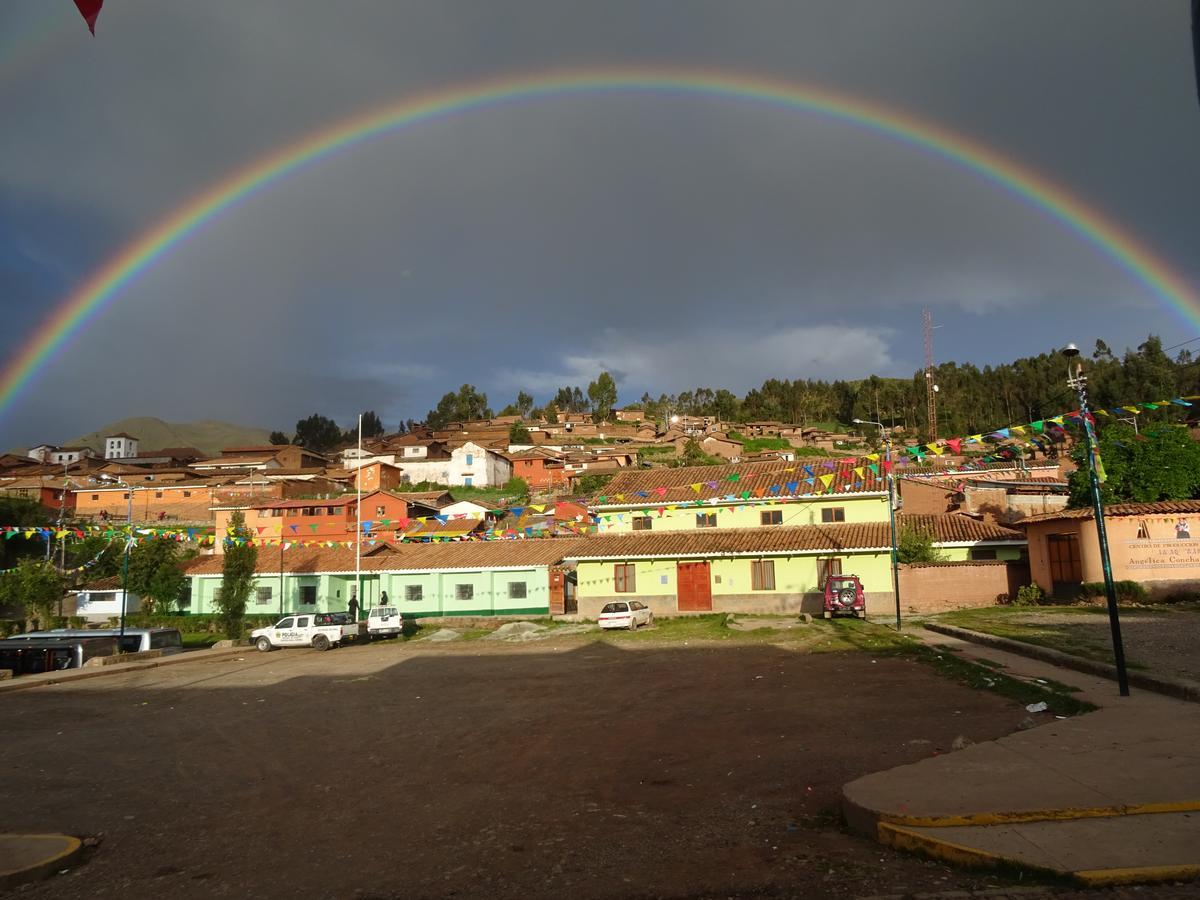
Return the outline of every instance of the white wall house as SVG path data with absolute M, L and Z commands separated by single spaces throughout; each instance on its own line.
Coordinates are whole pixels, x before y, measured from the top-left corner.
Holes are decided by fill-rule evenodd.
M 80 448 L 57 448 L 50 452 L 48 462 L 58 465 L 67 465 L 75 463 L 86 457 L 91 457 L 95 453 L 88 447 Z
M 429 458 L 429 447 L 425 445 L 406 445 L 381 453 L 375 453 L 365 450 L 360 454 L 357 448 L 350 448 L 342 452 L 341 459 L 343 468 L 351 470 L 378 462 L 382 462 L 390 465 L 401 466 L 404 460 L 422 461 Z
M 138 452 L 138 439 L 125 433 L 105 436 L 105 459 L 126 459 L 136 457 Z
M 94 451 L 88 447 L 60 447 L 52 445 L 39 445 L 30 449 L 26 454 L 29 458 L 45 464 L 66 465 L 75 463 L 86 457 L 94 456 Z
M 451 486 L 466 486 L 487 487 L 504 485 L 512 476 L 512 463 L 506 457 L 472 442 L 468 442 L 448 453 L 448 458 L 420 459 L 398 458 L 395 464 L 401 469 L 403 479 L 410 483 L 429 482 Z
M 484 517 L 492 507 L 467 500 L 460 500 L 447 505 L 438 510 L 438 515 L 451 516 L 463 516 L 476 519 Z

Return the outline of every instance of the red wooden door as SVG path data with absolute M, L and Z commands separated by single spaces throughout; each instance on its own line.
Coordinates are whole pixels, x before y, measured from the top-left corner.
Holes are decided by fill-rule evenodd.
M 563 569 L 551 568 L 549 572 L 549 611 L 551 615 L 562 615 L 566 613 L 565 594 L 565 574 Z
M 677 607 L 679 611 L 712 611 L 710 567 L 709 562 L 679 562 L 677 566 Z

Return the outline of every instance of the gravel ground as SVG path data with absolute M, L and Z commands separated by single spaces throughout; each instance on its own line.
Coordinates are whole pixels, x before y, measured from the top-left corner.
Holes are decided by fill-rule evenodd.
M 292 650 L 200 662 L 15 693 L 1 698 L 5 751 L 0 767 L 6 829 L 97 835 L 101 839 L 89 862 L 63 876 L 16 891 L 20 897 L 502 897 L 557 898 L 757 896 L 841 897 L 968 890 L 1005 884 L 993 874 L 963 871 L 891 851 L 842 830 L 837 821 L 841 785 L 858 776 L 948 751 L 958 734 L 980 742 L 1012 731 L 1026 712 L 1005 699 L 945 681 L 918 663 L 857 653 L 808 654 L 769 645 L 706 646 L 644 643 L 627 650 L 581 636 L 531 644 L 379 644 L 331 651 Z

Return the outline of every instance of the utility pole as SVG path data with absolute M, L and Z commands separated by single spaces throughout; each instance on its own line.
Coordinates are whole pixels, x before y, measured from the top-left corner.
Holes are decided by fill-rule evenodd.
M 1068 362 L 1067 386 L 1076 391 L 1080 405 L 1079 414 L 1082 419 L 1085 435 L 1090 487 L 1104 579 L 1111 635 L 1120 696 L 1129 696 L 1129 689 L 1117 601 L 1112 573 L 1097 461 L 1099 451 L 1087 403 L 1086 377 L 1083 373 L 1082 363 L 1078 361 L 1079 351 L 1072 342 L 1062 351 Z M 1071 363 L 1075 363 L 1075 371 L 1071 369 Z
M 922 313 L 925 362 L 925 374 L 927 393 L 927 418 L 930 444 L 936 442 L 938 438 L 937 410 L 936 397 L 938 390 L 934 376 L 933 339 L 932 333 L 933 329 L 932 315 L 930 308 L 924 308 Z
M 361 503 L 362 494 L 362 415 L 360 412 L 358 419 L 358 460 L 359 466 L 355 471 L 356 489 L 356 595 L 358 609 L 355 616 L 356 620 L 361 612 L 363 603 L 361 563 L 362 517 Z
M 888 495 L 892 577 L 895 606 L 896 629 L 898 633 L 902 628 L 900 592 L 897 530 L 895 513 L 897 500 L 892 455 L 892 437 L 890 432 L 886 430 L 881 421 L 870 421 L 855 418 L 854 424 L 876 426 L 879 430 L 881 442 L 885 450 L 884 463 Z

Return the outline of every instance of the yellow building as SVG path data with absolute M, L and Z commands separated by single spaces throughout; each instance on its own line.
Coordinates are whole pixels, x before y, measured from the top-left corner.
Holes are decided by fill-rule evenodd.
M 618 474 L 588 506 L 602 534 L 684 531 L 888 522 L 888 496 L 885 480 L 879 476 L 878 465 L 850 466 L 831 460 L 803 460 L 795 462 L 778 461 L 733 465 L 641 470 Z
M 831 574 L 858 574 L 866 594 L 868 614 L 885 614 L 892 608 L 891 539 L 888 521 L 761 528 L 681 530 L 652 533 L 607 534 L 579 542 L 564 562 L 576 565 L 578 613 L 593 619 L 608 601 L 637 598 L 661 616 L 692 612 L 821 613 L 825 577 Z M 898 527 L 910 524 L 931 532 L 946 561 L 1018 558 L 1025 543 L 1021 533 L 956 514 L 899 518 Z

